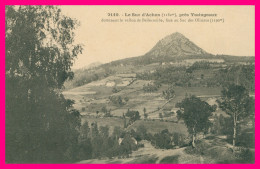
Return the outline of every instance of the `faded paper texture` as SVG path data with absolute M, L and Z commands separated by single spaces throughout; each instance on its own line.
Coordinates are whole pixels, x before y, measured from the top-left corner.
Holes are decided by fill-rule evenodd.
M 255 17 L 255 6 L 145 6 L 105 6 L 6 6 L 6 66 L 6 105 L 6 151 L 7 163 L 71 163 L 94 164 L 223 164 L 242 164 L 255 162 Z
M 140 56 L 147 52 L 162 38 L 175 32 L 180 32 L 191 40 L 203 49 L 213 54 L 225 54 L 243 56 L 253 56 L 254 54 L 254 6 L 61 6 L 65 13 L 79 20 L 81 24 L 77 31 L 78 41 L 88 46 L 88 49 L 75 65 L 77 69 L 87 64 L 98 61 L 107 62 L 128 57 Z M 136 19 L 149 18 L 154 19 L 159 18 L 164 19 L 165 22 L 122 22 L 101 22 L 102 19 L 120 19 Z M 207 22 L 188 22 L 188 19 L 224 19 L 224 21 L 211 23 Z M 172 16 L 156 17 L 142 17 L 143 13 L 154 14 L 176 14 L 177 17 Z M 192 17 L 190 13 L 201 14 L 217 14 L 217 17 Z M 186 22 L 166 22 L 166 19 L 186 19 Z M 108 17 L 108 13 L 119 13 L 119 17 L 112 16 Z M 178 17 L 179 15 L 187 13 L 189 16 Z M 132 16 L 133 13 L 142 15 L 140 17 L 136 16 Z M 126 13 L 131 16 L 125 16 Z

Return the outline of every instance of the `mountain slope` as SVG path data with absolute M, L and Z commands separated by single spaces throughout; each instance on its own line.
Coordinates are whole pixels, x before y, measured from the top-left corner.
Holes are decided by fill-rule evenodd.
M 167 36 L 159 41 L 146 55 L 155 56 L 170 56 L 174 57 L 174 56 L 193 55 L 203 55 L 208 54 L 208 53 L 196 45 L 183 35 L 180 33 L 177 32 Z

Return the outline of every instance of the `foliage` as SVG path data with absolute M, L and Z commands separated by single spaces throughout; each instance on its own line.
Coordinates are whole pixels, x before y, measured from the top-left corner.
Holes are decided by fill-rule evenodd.
M 253 152 L 248 148 L 243 148 L 239 153 L 238 155 L 240 163 L 253 164 L 255 163 L 255 153 Z
M 207 131 L 210 126 L 211 122 L 210 124 L 209 118 L 215 110 L 215 108 L 214 106 L 210 106 L 208 103 L 201 100 L 195 96 L 190 96 L 192 97 L 186 98 L 181 102 L 177 104 L 177 106 L 178 108 L 179 106 L 181 115 L 179 115 L 184 121 L 188 129 L 188 132 L 192 135 L 193 139 L 193 147 L 195 144 L 195 137 L 197 133 Z
M 177 110 L 177 113 L 176 111 L 178 121 L 182 119 L 182 111 L 181 110 Z
M 192 66 L 188 67 L 182 66 L 170 66 L 160 67 L 156 69 L 152 72 L 147 72 L 137 73 L 136 75 L 138 79 L 147 80 L 153 80 L 155 83 L 172 85 L 173 87 L 177 86 L 186 87 L 220 87 L 218 86 L 226 87 L 231 84 L 235 83 L 243 86 L 247 88 L 248 90 L 253 91 L 255 90 L 254 81 L 255 83 L 255 68 L 254 64 L 242 65 L 244 64 L 238 64 L 226 65 L 226 63 L 221 63 L 221 64 L 202 61 L 203 62 L 195 62 Z
M 123 105 L 127 104 L 127 103 L 129 100 L 129 98 L 127 97 L 122 98 L 121 96 L 109 96 L 109 98 L 110 102 L 111 102 L 115 105 L 119 106 L 123 106 Z
M 169 84 L 177 86 L 181 86 L 186 87 L 190 85 L 192 79 L 193 81 L 194 77 L 192 74 L 188 73 L 186 73 L 186 67 L 182 66 L 180 67 L 170 67 L 160 68 L 156 69 L 154 73 L 147 72 L 143 73 L 139 73 L 137 74 L 137 78 L 145 80 L 155 80 L 155 82 L 153 83 L 160 84 Z
M 159 116 L 160 117 L 158 118 L 163 119 L 163 115 L 160 111 Z
M 167 89 L 168 90 L 163 91 L 163 97 L 167 100 L 168 100 L 172 99 L 175 95 L 175 91 L 173 87 L 174 86 L 172 86 Z
M 222 90 L 221 101 L 219 101 L 220 108 L 224 111 L 229 115 L 230 115 L 233 120 L 233 146 L 236 146 L 237 126 L 239 121 L 243 121 L 244 118 L 251 116 L 254 114 L 254 99 L 250 97 L 248 92 L 246 88 L 242 86 L 233 84 Z
M 163 117 L 170 117 L 174 115 L 174 112 L 163 112 Z
M 160 133 L 156 133 L 153 138 L 151 142 L 152 142 L 153 145 L 155 145 L 155 147 L 165 149 L 171 149 L 173 147 L 173 143 L 171 139 L 171 135 L 168 130 L 169 129 L 164 129 L 166 130 L 162 130 Z
M 144 106 L 143 110 L 144 114 L 144 119 L 147 119 L 148 117 L 148 113 L 146 113 L 146 108 Z
M 232 118 L 228 117 L 224 117 L 221 113 L 220 115 L 215 114 L 213 118 L 213 123 L 211 127 L 211 133 L 213 134 L 224 135 L 231 136 L 233 133 L 233 125 Z
M 78 160 L 83 160 L 95 158 L 109 157 L 109 158 L 117 156 L 124 156 L 129 155 L 132 151 L 137 149 L 138 147 L 132 138 L 132 134 L 128 133 L 126 133 L 118 127 L 115 127 L 113 132 L 111 136 L 109 133 L 109 127 L 107 126 L 102 126 L 98 127 L 96 123 L 91 124 L 91 125 L 90 129 L 87 121 L 82 125 L 81 130 L 81 134 L 80 136 Z M 122 138 L 121 142 L 118 141 Z
M 178 159 L 180 155 L 175 155 L 171 156 L 167 156 L 163 158 L 160 162 L 160 164 L 178 164 L 179 160 L 178 162 Z
M 102 112 L 105 114 L 109 111 L 107 109 L 106 106 L 102 106 L 101 111 Z
M 73 75 L 71 68 L 73 61 L 82 50 L 81 46 L 74 43 L 74 31 L 78 24 L 77 21 L 63 15 L 58 7 L 54 6 L 6 6 L 5 12 L 6 16 L 5 24 L 6 24 L 5 34 L 6 44 L 6 144 L 6 161 L 9 163 L 30 163 L 39 162 L 48 163 L 67 162 L 75 160 L 75 155 L 78 138 L 80 125 L 80 113 L 72 108 L 73 101 L 64 98 L 60 91 L 66 79 L 72 79 Z
M 137 127 L 136 132 L 136 137 L 135 137 L 137 141 L 146 140 L 147 138 L 147 130 L 144 125 L 141 125 Z
M 125 116 L 130 118 L 129 122 L 132 123 L 135 121 L 140 119 L 140 115 L 138 111 L 136 111 L 128 110 L 126 114 L 125 115 Z
M 185 148 L 185 152 L 188 154 L 199 155 L 205 155 L 205 152 L 208 151 L 206 150 L 210 148 L 210 145 L 203 141 L 199 141 L 196 146 L 195 148 L 191 146 L 187 146 L 189 147 Z
M 205 69 L 203 70 L 208 69 L 210 68 L 210 63 L 205 61 L 198 61 L 200 62 L 196 62 L 186 70 L 187 73 L 191 73 L 195 70 Z
M 143 86 L 143 91 L 146 92 L 153 92 L 157 91 L 160 87 L 162 85 L 158 84 L 149 83 L 146 85 L 145 83 Z
M 234 65 L 230 66 L 226 67 L 228 68 L 221 69 L 218 71 L 212 79 L 215 83 L 215 84 L 219 84 L 225 88 L 226 88 L 231 85 L 236 84 L 244 87 L 248 90 L 250 91 L 254 91 L 255 89 L 255 66 L 253 65 Z
M 246 117 L 253 114 L 254 112 L 254 102 L 253 98 L 249 97 L 249 94 L 245 87 L 237 85 L 230 85 L 222 90 L 222 95 L 221 99 L 223 99 L 219 102 L 220 104 L 220 108 L 224 111 L 231 116 L 233 116 L 235 112 L 237 112 L 239 117 L 241 118 Z
M 184 135 L 180 133 L 174 132 L 173 135 L 173 141 L 175 145 L 181 147 L 185 145 L 186 145 L 185 138 L 185 136 Z
M 120 91 L 120 90 L 115 87 L 113 87 L 112 90 L 113 93 L 116 93 Z
M 112 71 L 111 70 L 111 69 L 106 66 L 102 65 L 92 68 L 84 68 L 75 70 L 75 75 L 73 79 L 73 80 L 65 82 L 66 89 L 69 89 L 84 85 L 85 84 L 91 83 L 91 82 L 103 79 L 109 76 L 114 74 L 116 72 Z

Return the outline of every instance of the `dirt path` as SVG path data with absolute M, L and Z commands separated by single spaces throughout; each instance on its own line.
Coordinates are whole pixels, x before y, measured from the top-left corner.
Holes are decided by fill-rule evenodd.
M 148 114 L 154 113 L 159 111 L 163 109 L 170 101 L 174 99 L 175 98 L 173 98 L 169 99 L 165 104 L 164 102 L 163 106 L 159 107 L 161 108 L 147 113 Z
M 185 154 L 184 151 L 185 148 L 173 149 L 166 150 L 162 149 L 157 149 L 153 146 L 152 146 L 150 142 L 146 141 L 142 141 L 142 142 L 144 145 L 144 147 L 143 148 L 139 148 L 137 151 L 133 151 L 129 158 L 125 158 L 121 159 L 117 158 L 109 159 L 98 159 L 84 160 L 79 162 L 80 164 L 84 163 L 99 164 L 104 163 L 106 164 L 111 163 L 109 164 L 116 163 L 124 164 L 131 163 L 147 163 L 148 160 L 150 162 L 159 164 L 162 160 L 163 159 L 167 157 L 171 157 L 176 156 L 176 157 L 181 156 Z

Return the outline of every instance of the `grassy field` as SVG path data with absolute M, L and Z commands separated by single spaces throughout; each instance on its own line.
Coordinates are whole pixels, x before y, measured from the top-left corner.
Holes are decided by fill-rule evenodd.
M 99 81 L 93 82 L 86 85 L 69 90 L 64 93 L 65 97 L 76 101 L 74 107 L 79 110 L 83 114 L 95 115 L 96 111 L 101 111 L 102 107 L 105 107 L 109 110 L 111 110 L 111 115 L 119 117 L 126 113 L 128 109 L 139 111 L 142 118 L 143 118 L 143 109 L 146 108 L 146 113 L 148 113 L 150 118 L 158 119 L 159 113 L 166 110 L 170 111 L 175 108 L 175 104 L 181 101 L 188 95 L 195 95 L 206 101 L 211 98 L 215 98 L 220 96 L 221 88 L 193 87 L 175 87 L 175 97 L 171 101 L 167 102 L 162 96 L 162 92 L 168 88 L 168 85 L 162 85 L 159 90 L 151 93 L 147 93 L 142 90 L 144 84 L 150 83 L 152 81 L 142 80 L 134 80 L 128 77 L 127 74 L 122 74 L 122 76 L 119 75 L 108 77 Z M 109 103 L 109 96 L 121 96 L 122 98 L 126 97 L 130 100 L 125 104 L 120 106 Z M 112 90 L 115 85 L 119 91 L 114 93 L 113 94 Z M 128 81 L 128 85 L 124 86 L 119 86 L 125 83 L 126 85 Z M 129 76 L 133 77 L 133 74 L 129 74 Z M 110 84 L 115 84 L 111 86 L 109 86 Z
M 138 120 L 132 125 L 127 128 L 127 130 L 135 129 L 135 131 L 137 127 L 141 125 L 145 125 L 143 126 L 148 130 L 146 131 L 152 134 L 158 133 L 165 129 L 168 129 L 170 133 L 177 132 L 177 133 L 181 133 L 187 136 L 188 135 L 186 126 L 182 123 L 167 122 L 163 122 L 158 120 L 146 121 L 142 120 Z

